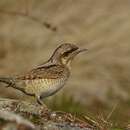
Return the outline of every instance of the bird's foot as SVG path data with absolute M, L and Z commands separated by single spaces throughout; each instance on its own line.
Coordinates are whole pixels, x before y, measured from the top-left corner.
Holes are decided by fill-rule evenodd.
M 46 106 L 41 99 L 41 97 L 40 96 L 36 96 L 37 102 L 38 104 L 42 106 Z

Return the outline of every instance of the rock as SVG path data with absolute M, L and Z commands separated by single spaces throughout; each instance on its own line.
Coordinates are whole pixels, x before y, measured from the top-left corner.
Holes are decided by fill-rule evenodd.
M 42 130 L 94 130 L 95 128 L 95 126 L 91 125 L 88 123 L 73 116 L 69 113 L 61 112 L 56 112 L 52 111 L 45 106 L 41 106 L 37 104 L 32 104 L 28 102 L 16 100 L 1 98 L 0 99 L 0 126 L 1 130 Z M 24 119 L 25 118 L 27 119 Z
M 33 124 L 27 120 L 18 115 L 14 114 L 14 113 L 2 110 L 0 110 L 0 129 L 3 130 L 34 130 L 35 128 L 34 124 Z

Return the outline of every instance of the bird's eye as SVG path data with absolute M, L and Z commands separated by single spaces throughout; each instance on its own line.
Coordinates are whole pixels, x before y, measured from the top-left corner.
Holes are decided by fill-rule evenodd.
M 69 55 L 70 54 L 77 49 L 72 49 L 63 53 L 63 57 L 68 57 Z
M 68 57 L 71 52 L 72 54 L 72 50 L 70 50 L 63 53 L 64 58 L 65 57 Z
M 69 57 L 67 56 L 71 53 L 69 52 L 70 51 L 66 52 L 63 53 L 63 57 Z

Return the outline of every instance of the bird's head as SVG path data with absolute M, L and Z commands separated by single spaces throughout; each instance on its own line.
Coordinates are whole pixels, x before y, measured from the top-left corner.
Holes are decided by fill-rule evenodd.
M 75 44 L 65 43 L 63 44 L 62 44 L 58 47 L 56 49 L 50 59 L 51 61 L 55 63 L 59 63 L 65 65 L 70 65 L 71 62 L 76 55 L 82 52 L 88 50 L 86 49 L 81 49 L 77 46 Z

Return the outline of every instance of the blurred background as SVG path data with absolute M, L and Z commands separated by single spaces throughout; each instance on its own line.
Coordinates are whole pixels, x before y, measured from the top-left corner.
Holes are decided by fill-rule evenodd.
M 59 44 L 67 42 L 76 44 L 83 48 L 88 48 L 88 52 L 78 56 L 72 65 L 72 75 L 65 87 L 54 96 L 46 100 L 47 103 L 52 109 L 69 111 L 77 113 L 85 113 L 94 114 L 97 116 L 103 115 L 105 119 L 114 108 L 116 108 L 111 118 L 117 122 L 124 122 L 129 121 L 130 113 L 130 47 L 130 0 L 67 0 L 63 1 L 59 0 L 8 0 L 0 0 L 0 75 L 3 76 L 20 74 L 29 70 L 39 64 L 47 60 L 51 55 L 54 50 Z M 27 98 L 20 92 L 10 88 L 5 88 L 0 85 L 0 96 L 5 97 L 25 99 Z

